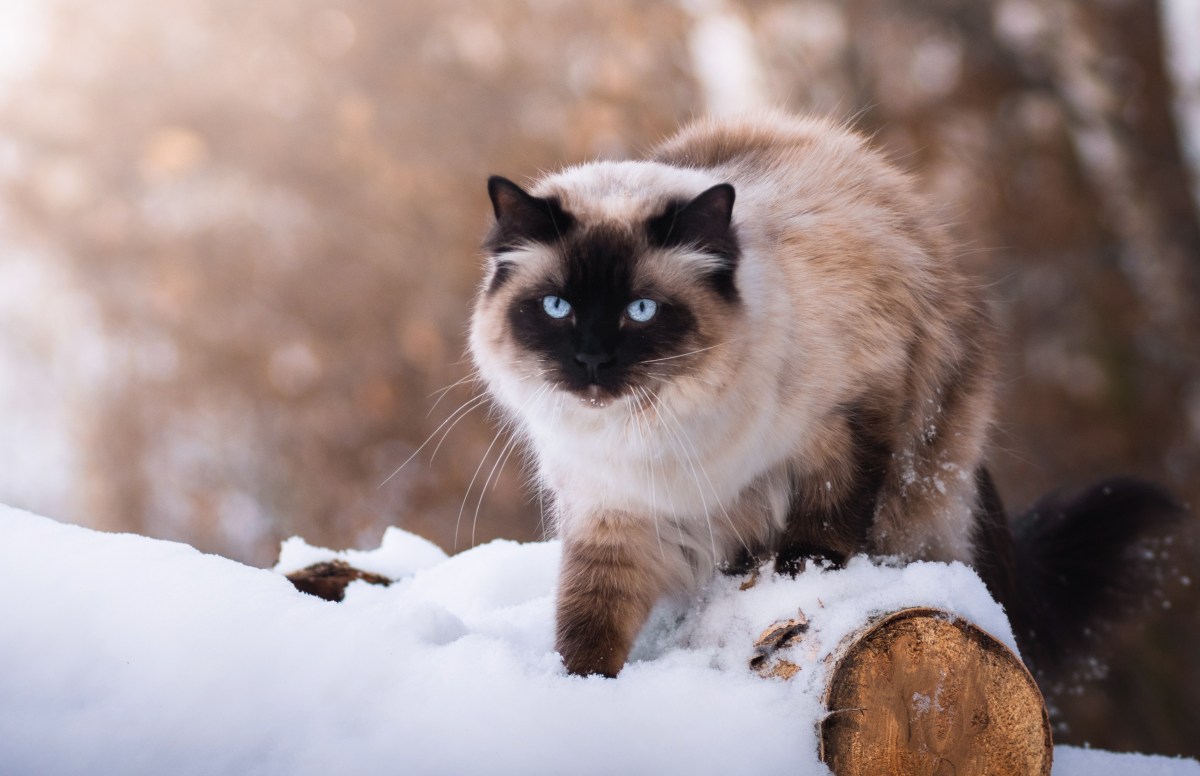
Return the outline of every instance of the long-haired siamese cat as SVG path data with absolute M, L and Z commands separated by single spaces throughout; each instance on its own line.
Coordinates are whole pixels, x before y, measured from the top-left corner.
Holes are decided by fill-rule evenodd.
M 540 487 L 563 545 L 556 625 L 558 651 L 570 673 L 616 676 L 656 600 L 691 592 L 716 569 L 774 558 L 775 570 L 794 574 L 812 556 L 839 563 L 852 554 L 971 563 L 1008 612 L 1026 657 L 1053 666 L 1118 599 L 1135 571 L 1125 550 L 1150 524 L 1179 511 L 1171 498 L 1152 486 L 1126 479 L 1108 481 L 1071 499 L 1051 495 L 1011 530 L 984 463 L 996 383 L 993 328 L 977 285 L 962 275 L 936 211 L 906 176 L 855 133 L 824 120 L 765 114 L 734 121 L 700 121 L 663 143 L 645 160 L 583 164 L 542 178 L 526 189 L 499 176 L 487 182 L 496 220 L 484 244 L 488 264 L 471 325 L 470 351 L 491 395 L 531 448 Z

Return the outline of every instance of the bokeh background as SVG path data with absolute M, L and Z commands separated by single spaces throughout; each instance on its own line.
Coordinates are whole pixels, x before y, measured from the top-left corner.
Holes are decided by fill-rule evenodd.
M 104 0 L 0 0 L 0 500 L 66 521 L 178 540 L 256 565 L 272 563 L 280 540 L 293 534 L 332 547 L 374 547 L 386 525 L 402 525 L 454 551 L 497 537 L 538 538 L 540 507 L 523 485 L 519 457 L 497 466 L 505 441 L 470 383 L 464 336 L 489 210 L 483 181 L 493 171 L 519 179 L 572 162 L 638 155 L 692 116 L 774 106 L 841 116 L 868 133 L 923 180 L 962 242 L 961 262 L 986 288 L 1005 331 L 1002 409 L 992 459 L 1002 494 L 1017 509 L 1047 490 L 1125 471 L 1159 480 L 1200 504 L 1200 232 L 1196 195 L 1200 153 L 1200 4 L 1192 0 L 788 0 L 641 2 L 634 0 Z M 1172 547 L 1164 595 L 1141 625 L 1118 629 L 1106 677 L 1059 696 L 1059 740 L 1117 749 L 1200 756 L 1200 611 L 1194 526 Z

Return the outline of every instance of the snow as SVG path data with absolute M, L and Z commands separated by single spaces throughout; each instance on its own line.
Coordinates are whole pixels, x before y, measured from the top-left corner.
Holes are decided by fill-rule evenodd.
M 351 550 L 335 551 L 309 545 L 299 537 L 292 537 L 281 544 L 278 562 L 273 570 L 281 574 L 288 574 L 319 562 L 341 560 L 358 569 L 394 579 L 406 577 L 439 564 L 447 559 L 447 554 L 432 542 L 409 532 L 392 527 L 385 530 L 379 549 L 368 551 Z
M 1069 774 L 1077 776 L 1179 776 L 1200 774 L 1200 763 L 1191 759 L 1131 754 L 1121 754 L 1075 747 L 1057 746 L 1055 750 L 1054 775 Z
M 277 570 L 256 569 L 182 545 L 126 534 L 104 534 L 0 506 L 0 774 L 117 774 L 522 773 L 737 773 L 774 771 L 825 773 L 815 756 L 824 656 L 871 612 L 927 604 L 960 613 L 1011 645 L 1008 623 L 973 572 L 964 566 L 922 563 L 899 568 L 855 560 L 844 570 L 812 569 L 793 580 L 763 575 L 752 589 L 740 591 L 740 579 L 720 578 L 691 606 L 659 607 L 635 649 L 634 659 L 616 680 L 566 676 L 553 649 L 553 606 L 559 544 L 497 541 L 451 557 L 420 537 L 391 528 L 377 551 L 335 553 L 292 539 L 284 544 Z M 387 588 L 355 582 L 339 605 L 296 592 L 279 572 L 335 557 L 399 580 Z M 795 617 L 799 608 L 812 624 L 789 657 L 803 667 L 791 681 L 762 680 L 747 667 L 754 639 L 769 623 Z M 1059 748 L 1055 774 L 1200 774 L 1197 762 Z

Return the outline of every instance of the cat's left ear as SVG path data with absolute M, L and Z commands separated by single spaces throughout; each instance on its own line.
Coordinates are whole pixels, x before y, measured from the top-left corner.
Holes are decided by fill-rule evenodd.
M 709 188 L 689 201 L 678 200 L 670 203 L 661 214 L 650 219 L 647 226 L 651 242 L 659 247 L 689 247 L 711 255 L 719 261 L 710 275 L 716 288 L 723 296 L 731 297 L 736 295 L 733 283 L 733 276 L 739 254 L 739 248 L 732 222 L 732 213 L 735 200 L 735 189 L 731 184 L 723 183 Z
M 678 200 L 671 202 L 661 214 L 650 219 L 648 226 L 652 242 L 661 247 L 680 247 L 685 246 L 721 253 L 728 247 L 726 243 L 732 238 L 731 221 L 736 189 L 731 184 L 723 183 L 709 188 L 689 201 Z M 736 243 L 732 246 L 736 252 Z
M 496 250 L 513 247 L 524 242 L 549 242 L 559 238 L 570 228 L 574 221 L 573 217 L 563 210 L 555 198 L 541 198 L 531 195 L 515 183 L 500 176 L 491 176 L 488 181 L 488 190 L 497 223 L 487 241 L 487 247 Z

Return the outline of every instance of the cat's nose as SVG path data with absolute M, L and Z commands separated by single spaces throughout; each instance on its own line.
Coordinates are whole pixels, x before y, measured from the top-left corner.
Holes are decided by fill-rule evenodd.
M 590 378 L 595 379 L 600 368 L 612 364 L 615 360 L 615 356 L 610 353 L 576 353 L 575 358 L 576 362 L 586 367 Z

